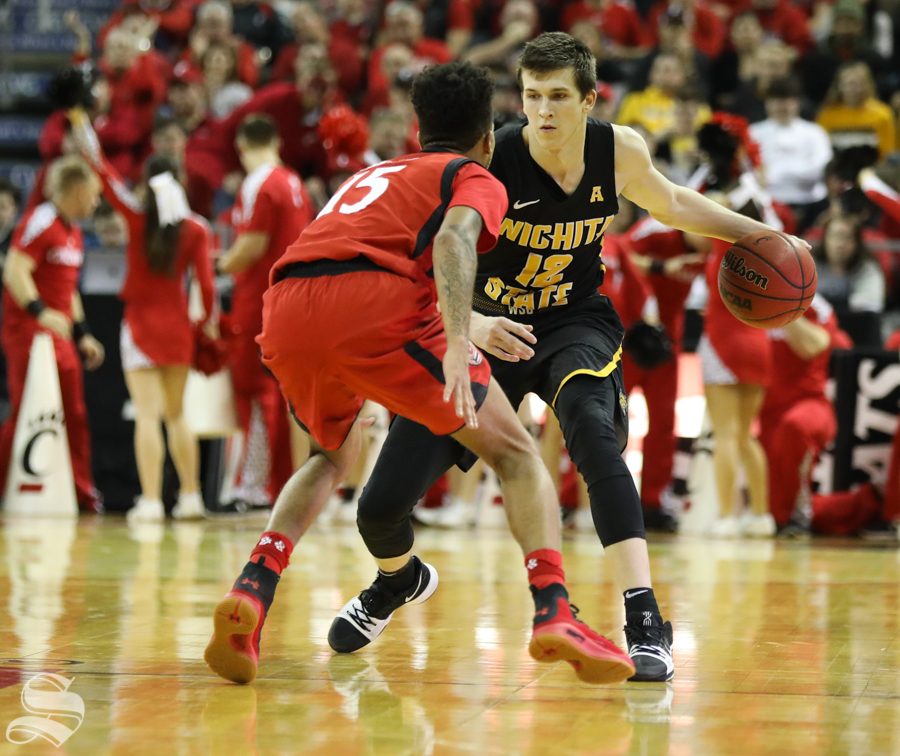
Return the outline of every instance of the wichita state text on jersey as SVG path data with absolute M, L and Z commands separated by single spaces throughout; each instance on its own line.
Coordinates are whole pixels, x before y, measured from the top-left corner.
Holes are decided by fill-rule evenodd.
M 527 316 L 556 307 L 565 306 L 594 294 L 603 281 L 603 265 L 600 257 L 603 234 L 618 210 L 617 193 L 615 185 L 613 129 L 609 124 L 588 119 L 585 149 L 585 172 L 580 184 L 570 196 L 531 158 L 522 136 L 523 123 L 509 125 L 496 132 L 496 148 L 490 170 L 506 187 L 509 203 L 496 248 L 480 257 L 473 307 L 481 313 Z

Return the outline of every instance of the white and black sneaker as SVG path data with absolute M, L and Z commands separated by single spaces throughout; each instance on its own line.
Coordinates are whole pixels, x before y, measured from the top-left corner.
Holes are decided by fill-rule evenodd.
M 626 617 L 625 633 L 629 655 L 635 664 L 636 672 L 629 680 L 635 682 L 662 682 L 672 680 L 675 671 L 672 653 L 673 632 L 671 622 L 660 623 L 659 617 L 647 612 L 629 613 Z
M 376 579 L 371 586 L 349 601 L 341 610 L 333 621 L 328 634 L 328 643 L 333 650 L 339 653 L 351 653 L 360 649 L 369 644 L 382 633 L 390 620 L 394 611 L 405 605 L 422 603 L 432 595 L 438 586 L 438 574 L 435 568 L 413 556 L 413 560 L 416 568 L 416 576 L 411 588 L 399 594 L 392 593 L 385 585 L 380 575 Z

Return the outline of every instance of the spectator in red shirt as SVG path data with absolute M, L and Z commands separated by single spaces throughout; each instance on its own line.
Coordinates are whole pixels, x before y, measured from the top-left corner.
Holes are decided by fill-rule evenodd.
M 671 19 L 679 15 L 682 23 L 689 32 L 693 46 L 711 60 L 716 58 L 723 52 L 727 38 L 727 28 L 720 18 L 706 5 L 696 0 L 663 0 L 652 7 L 648 15 L 646 29 L 651 45 L 658 44 L 659 38 L 658 30 L 660 17 L 667 14 Z
M 98 34 L 98 45 L 103 48 L 107 36 L 112 29 L 119 26 L 132 17 L 146 18 L 154 23 L 156 45 L 163 49 L 180 48 L 185 44 L 193 22 L 193 10 L 196 0 L 123 0 L 120 8 L 113 13 Z
M 757 16 L 764 30 L 770 34 L 782 40 L 797 52 L 802 54 L 808 51 L 813 45 L 813 39 L 806 14 L 790 0 L 749 0 L 749 6 Z
M 444 63 L 452 60 L 453 55 L 447 46 L 443 41 L 424 37 L 423 17 L 421 11 L 414 5 L 406 0 L 394 0 L 385 9 L 385 26 L 380 35 L 378 46 L 373 50 L 369 60 L 369 87 L 387 87 L 389 80 L 384 79 L 381 69 L 381 59 L 387 46 L 393 43 L 405 44 L 413 53 L 420 66 L 435 63 Z
M 415 65 L 414 56 L 409 47 L 400 43 L 393 43 L 384 48 L 380 63 L 381 77 L 383 84 L 369 84 L 361 108 L 362 112 L 368 115 L 380 108 L 386 108 L 390 106 L 390 86 L 402 72 L 413 72 Z
M 233 47 L 218 43 L 214 43 L 208 46 L 201 61 L 204 88 L 206 93 L 208 106 L 212 117 L 219 119 L 225 118 L 235 109 L 252 97 L 253 91 L 251 87 L 237 79 L 237 61 Z
M 566 6 L 562 14 L 561 25 L 562 31 L 569 31 L 579 21 L 590 21 L 600 32 L 604 39 L 608 55 L 615 57 L 633 57 L 643 54 L 651 46 L 652 34 L 648 32 L 647 26 L 652 23 L 655 27 L 656 20 L 655 16 L 646 22 L 642 20 L 634 6 L 630 3 L 619 0 L 579 0 Z
M 319 118 L 328 107 L 342 101 L 335 87 L 336 75 L 329 61 L 327 49 L 322 44 L 307 44 L 302 47 L 296 60 L 294 81 L 274 83 L 260 90 L 252 99 L 236 110 L 223 122 L 219 131 L 219 147 L 227 156 L 229 169 L 239 167 L 233 145 L 239 124 L 251 113 L 264 113 L 272 117 L 279 129 L 281 157 L 285 164 L 305 178 L 315 176 L 327 176 L 327 157 L 317 130 Z
M 362 88 L 366 70 L 365 65 L 367 50 L 365 46 L 350 35 L 331 34 L 323 13 L 311 2 L 302 1 L 295 6 L 292 16 L 295 41 L 282 47 L 273 69 L 272 78 L 277 81 L 291 80 L 294 75 L 294 65 L 298 51 L 304 44 L 315 43 L 327 45 L 330 61 L 338 74 L 337 84 L 345 96 L 355 95 Z
M 218 272 L 234 275 L 235 281 L 230 320 L 229 362 L 239 420 L 244 432 L 244 448 L 235 488 L 236 498 L 257 505 L 272 502 L 292 472 L 287 412 L 276 381 L 262 366 L 255 338 L 262 330 L 263 295 L 268 287 L 270 269 L 313 217 L 311 203 L 300 178 L 280 162 L 278 129 L 272 117 L 254 114 L 243 120 L 238 129 L 236 144 L 246 174 L 233 213 L 233 223 L 237 236 L 232 246 L 217 262 Z M 263 452 L 259 455 L 251 453 L 256 447 Z
M 831 350 L 836 347 L 850 346 L 849 338 L 840 331 L 831 305 L 818 294 L 803 317 L 782 328 L 768 331 L 773 351 L 773 361 L 778 367 L 772 374 L 760 415 L 760 440 L 766 452 L 769 469 L 769 504 L 773 520 L 769 530 L 787 525 L 793 514 L 801 486 L 807 484 L 816 458 L 836 434 L 836 421 L 832 404 L 825 393 Z
M 463 59 L 477 65 L 485 65 L 505 68 L 511 72 L 515 71 L 515 59 L 527 40 L 537 35 L 540 31 L 538 8 L 533 0 L 510 0 L 505 4 L 500 17 L 501 32 L 493 39 L 472 46 L 462 54 Z
M 23 396 L 32 340 L 38 332 L 52 335 L 60 383 L 64 415 L 78 504 L 83 511 L 102 512 L 102 500 L 94 485 L 91 467 L 89 432 L 83 394 L 82 360 L 89 371 L 98 368 L 104 360 L 104 347 L 91 335 L 87 326 L 77 285 L 84 254 L 81 231 L 76 222 L 91 217 L 99 201 L 100 182 L 87 164 L 77 156 L 67 156 L 52 164 L 48 174 L 49 200 L 26 213 L 16 228 L 3 271 L 3 322 L 0 336 L 6 357 L 11 412 L 0 432 L 0 490 L 4 490 L 20 404 Z
M 252 45 L 235 35 L 233 25 L 233 14 L 231 6 L 223 0 L 208 0 L 197 8 L 196 23 L 190 34 L 189 45 L 182 54 L 181 60 L 189 63 L 198 70 L 201 70 L 203 58 L 210 45 L 218 44 L 227 46 L 234 51 L 237 79 L 251 87 L 255 87 L 259 81 L 259 70 L 256 51 Z
M 187 189 L 194 210 L 208 218 L 212 217 L 215 192 L 223 183 L 228 165 L 221 140 L 220 126 L 209 114 L 202 80 L 196 72 L 183 63 L 176 67 L 176 74 L 169 91 L 169 103 L 173 117 L 180 125 L 187 138 L 182 163 L 186 172 Z

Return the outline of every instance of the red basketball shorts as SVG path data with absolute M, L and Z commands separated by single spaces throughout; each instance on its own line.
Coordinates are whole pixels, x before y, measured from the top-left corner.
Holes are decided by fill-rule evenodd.
M 453 404 L 443 402 L 444 383 L 442 362 L 446 349 L 446 336 L 429 288 L 384 270 L 358 270 L 339 274 L 281 280 L 266 292 L 263 302 L 263 331 L 257 338 L 264 364 L 275 376 L 296 418 L 326 451 L 341 447 L 365 399 L 371 399 L 395 413 L 427 426 L 434 434 L 445 435 L 461 429 L 464 423 L 455 413 Z M 488 361 L 472 346 L 470 362 L 472 389 L 478 407 L 485 398 L 490 377 Z

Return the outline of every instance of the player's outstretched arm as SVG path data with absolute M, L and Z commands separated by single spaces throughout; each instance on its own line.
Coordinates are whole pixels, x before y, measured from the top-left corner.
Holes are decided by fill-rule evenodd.
M 476 210 L 463 206 L 456 206 L 449 209 L 433 243 L 433 258 L 434 276 L 443 323 L 447 338 L 447 349 L 443 362 L 445 384 L 444 401 L 454 401 L 457 416 L 464 419 L 468 427 L 477 427 L 475 404 L 470 385 L 468 368 L 469 358 L 469 328 L 477 260 L 476 244 L 482 228 L 482 217 Z
M 642 137 L 632 129 L 615 125 L 615 167 L 618 186 L 622 195 L 648 211 L 655 219 L 666 225 L 683 231 L 733 242 L 748 234 L 769 230 L 768 226 L 724 207 L 695 191 L 672 183 L 653 166 L 648 149 Z

